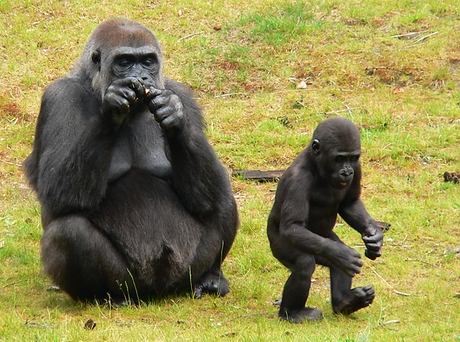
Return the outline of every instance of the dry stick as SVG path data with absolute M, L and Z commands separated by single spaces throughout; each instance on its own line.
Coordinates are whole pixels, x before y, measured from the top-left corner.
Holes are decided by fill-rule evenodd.
M 3 288 L 4 288 L 15 285 L 16 284 L 20 283 L 20 281 L 16 281 L 16 282 L 11 283 L 3 286 Z
M 423 30 L 425 31 L 414 32 L 410 32 L 402 34 L 401 34 L 390 36 L 391 38 L 406 37 L 404 36 L 418 35 L 422 33 L 429 32 L 429 30 Z
M 354 119 L 354 117 L 352 113 L 351 108 L 346 104 L 344 104 L 347 109 L 349 112 L 350 116 Z
M 10 162 L 0 159 L 0 162 L 10 165 L 21 167 L 23 165 L 19 164 L 18 164 Z
M 180 41 L 184 39 L 188 39 L 200 34 L 204 33 L 204 31 L 198 31 L 200 32 L 193 33 L 185 36 L 179 39 L 179 41 Z
M 397 294 L 405 296 L 411 296 L 411 294 L 404 293 L 399 291 L 395 290 L 393 286 L 386 281 L 380 274 L 373 269 L 373 272 L 386 284 Z
M 423 263 L 431 266 L 437 268 L 439 268 L 439 266 L 432 264 L 422 260 L 414 259 L 405 259 L 405 261 L 411 261 Z
M 329 91 L 336 91 L 351 92 L 355 91 L 352 89 L 334 88 L 335 89 L 316 88 L 303 88 L 301 89 L 291 89 L 281 90 L 270 92 L 270 94 L 276 94 L 283 93 L 296 92 L 315 91 L 324 91 L 322 92 Z
M 425 39 L 438 33 L 438 31 L 435 32 L 430 34 L 429 34 L 420 38 L 414 42 L 414 44 L 419 42 Z
M 351 110 L 360 109 L 358 108 L 351 108 L 346 105 L 344 105 L 348 108 L 346 109 L 333 111 L 325 112 L 319 112 L 314 114 L 324 114 L 326 115 L 333 114 L 341 112 L 345 112 L 348 111 L 352 117 L 353 115 L 351 114 Z
M 248 93 L 242 92 L 238 92 L 236 93 L 231 93 L 219 95 L 216 95 L 215 98 L 228 97 L 228 96 L 239 95 L 248 95 Z

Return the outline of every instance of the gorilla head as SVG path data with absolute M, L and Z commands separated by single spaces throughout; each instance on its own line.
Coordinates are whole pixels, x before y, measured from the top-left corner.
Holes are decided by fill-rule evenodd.
M 77 73 L 88 72 L 87 76 L 92 82 L 93 89 L 98 92 L 103 96 L 109 86 L 114 80 L 131 77 L 141 80 L 147 85 L 159 89 L 165 89 L 162 71 L 163 59 L 160 45 L 157 39 L 153 33 L 145 27 L 138 23 L 127 19 L 113 19 L 103 23 L 97 27 L 87 42 L 84 52 L 75 71 Z
M 332 118 L 320 123 L 314 132 L 311 147 L 316 157 L 318 167 L 320 175 L 324 180 L 330 180 L 332 186 L 338 189 L 345 189 L 350 185 L 353 179 L 355 171 L 360 170 L 359 160 L 361 153 L 361 145 L 359 132 L 354 124 L 349 120 L 342 118 Z

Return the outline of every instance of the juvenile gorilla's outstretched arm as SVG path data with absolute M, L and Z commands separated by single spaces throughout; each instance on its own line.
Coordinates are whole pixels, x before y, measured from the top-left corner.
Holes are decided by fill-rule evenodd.
M 204 126 L 199 108 L 188 90 L 183 85 L 167 79 L 165 85 L 169 90 L 161 91 L 152 90 L 151 95 L 152 99 L 149 103 L 149 108 L 163 129 L 168 142 L 170 158 L 172 169 L 172 184 L 176 192 L 182 200 L 183 205 L 191 212 L 203 214 L 210 212 L 216 212 L 215 208 L 223 204 L 232 205 L 228 200 L 231 190 L 226 179 L 228 177 L 226 171 L 218 160 L 203 132 Z

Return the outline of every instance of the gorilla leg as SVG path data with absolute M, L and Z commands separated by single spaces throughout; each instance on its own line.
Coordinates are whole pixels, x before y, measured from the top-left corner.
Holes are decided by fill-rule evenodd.
M 42 239 L 42 251 L 41 256 L 45 271 L 56 283 L 74 299 L 87 300 L 93 300 L 97 298 L 113 299 L 117 303 L 130 299 L 137 300 L 135 288 L 128 270 L 127 264 L 105 235 L 93 226 L 84 216 L 69 215 L 52 221 L 45 229 Z
M 237 212 L 236 204 L 233 203 L 227 206 L 227 214 L 224 216 L 220 215 L 213 219 L 207 224 L 211 225 L 216 224 L 220 225 L 219 233 L 213 232 L 212 234 L 209 228 L 204 240 L 201 241 L 201 246 L 198 250 L 199 257 L 196 259 L 201 259 L 205 258 L 207 253 L 206 251 L 209 247 L 211 242 L 221 242 L 212 250 L 217 250 L 217 254 L 213 253 L 214 261 L 210 268 L 204 272 L 200 278 L 195 284 L 195 298 L 201 298 L 203 292 L 212 293 L 216 293 L 221 296 L 224 296 L 230 292 L 229 283 L 221 270 L 221 265 L 229 251 L 235 238 L 236 233 L 236 229 L 234 229 L 238 224 L 238 218 L 236 214 L 232 214 Z M 233 220 L 229 222 L 229 218 L 233 218 Z
M 284 287 L 279 313 L 279 318 L 296 323 L 301 323 L 307 320 L 317 320 L 322 319 L 322 312 L 314 308 L 304 307 L 308 297 L 311 284 L 311 278 L 314 271 L 316 262 L 314 256 L 302 253 L 296 260 L 294 265 L 290 267 L 292 273 L 288 279 Z
M 331 294 L 331 300 L 334 313 L 345 314 L 350 314 L 362 308 L 369 306 L 372 302 L 375 296 L 375 292 L 371 286 L 361 287 L 351 289 L 352 283 L 352 278 L 330 262 L 323 258 L 317 257 L 316 259 L 319 264 L 326 266 L 330 268 Z M 339 243 L 343 243 L 337 235 L 331 231 L 330 238 Z
M 334 266 L 330 266 L 331 290 L 331 300 L 334 313 L 345 314 L 350 314 L 362 308 L 369 306 L 374 301 L 375 293 L 371 286 L 359 287 L 351 289 L 352 282 L 352 278 L 347 275 L 341 270 Z

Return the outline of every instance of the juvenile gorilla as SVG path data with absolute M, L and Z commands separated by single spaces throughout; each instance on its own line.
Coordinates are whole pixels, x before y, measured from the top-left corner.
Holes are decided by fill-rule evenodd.
M 324 265 L 330 268 L 332 306 L 335 313 L 349 314 L 371 304 L 375 295 L 373 288 L 369 286 L 351 289 L 352 277 L 359 273 L 363 264 L 360 253 L 345 245 L 333 231 L 338 214 L 352 227 L 361 234 L 366 247 L 366 256 L 373 260 L 380 256 L 383 239 L 383 229 L 389 228 L 387 224 L 374 221 L 369 215 L 360 199 L 361 168 L 359 161 L 361 150 L 359 132 L 352 122 L 343 118 L 331 118 L 320 123 L 314 133 L 311 143 L 295 160 L 282 176 L 279 182 L 273 207 L 268 219 L 268 235 L 273 255 L 292 272 L 284 287 L 279 314 L 281 319 L 298 323 L 308 320 L 322 319 L 322 312 L 314 308 L 304 307 L 309 294 L 312 275 L 316 264 Z
M 45 272 L 75 300 L 111 299 L 119 303 L 130 297 L 134 301 L 192 288 L 198 299 L 205 292 L 229 293 L 229 287 L 220 267 L 235 238 L 238 222 L 236 206 L 226 170 L 218 160 L 203 132 L 204 127 L 200 110 L 186 86 L 163 77 L 161 49 L 156 37 L 144 26 L 126 19 L 113 19 L 101 24 L 91 36 L 77 65 L 69 75 L 54 82 L 45 91 L 37 124 L 33 151 L 24 164 L 26 174 L 41 203 L 43 231 L 41 254 Z

